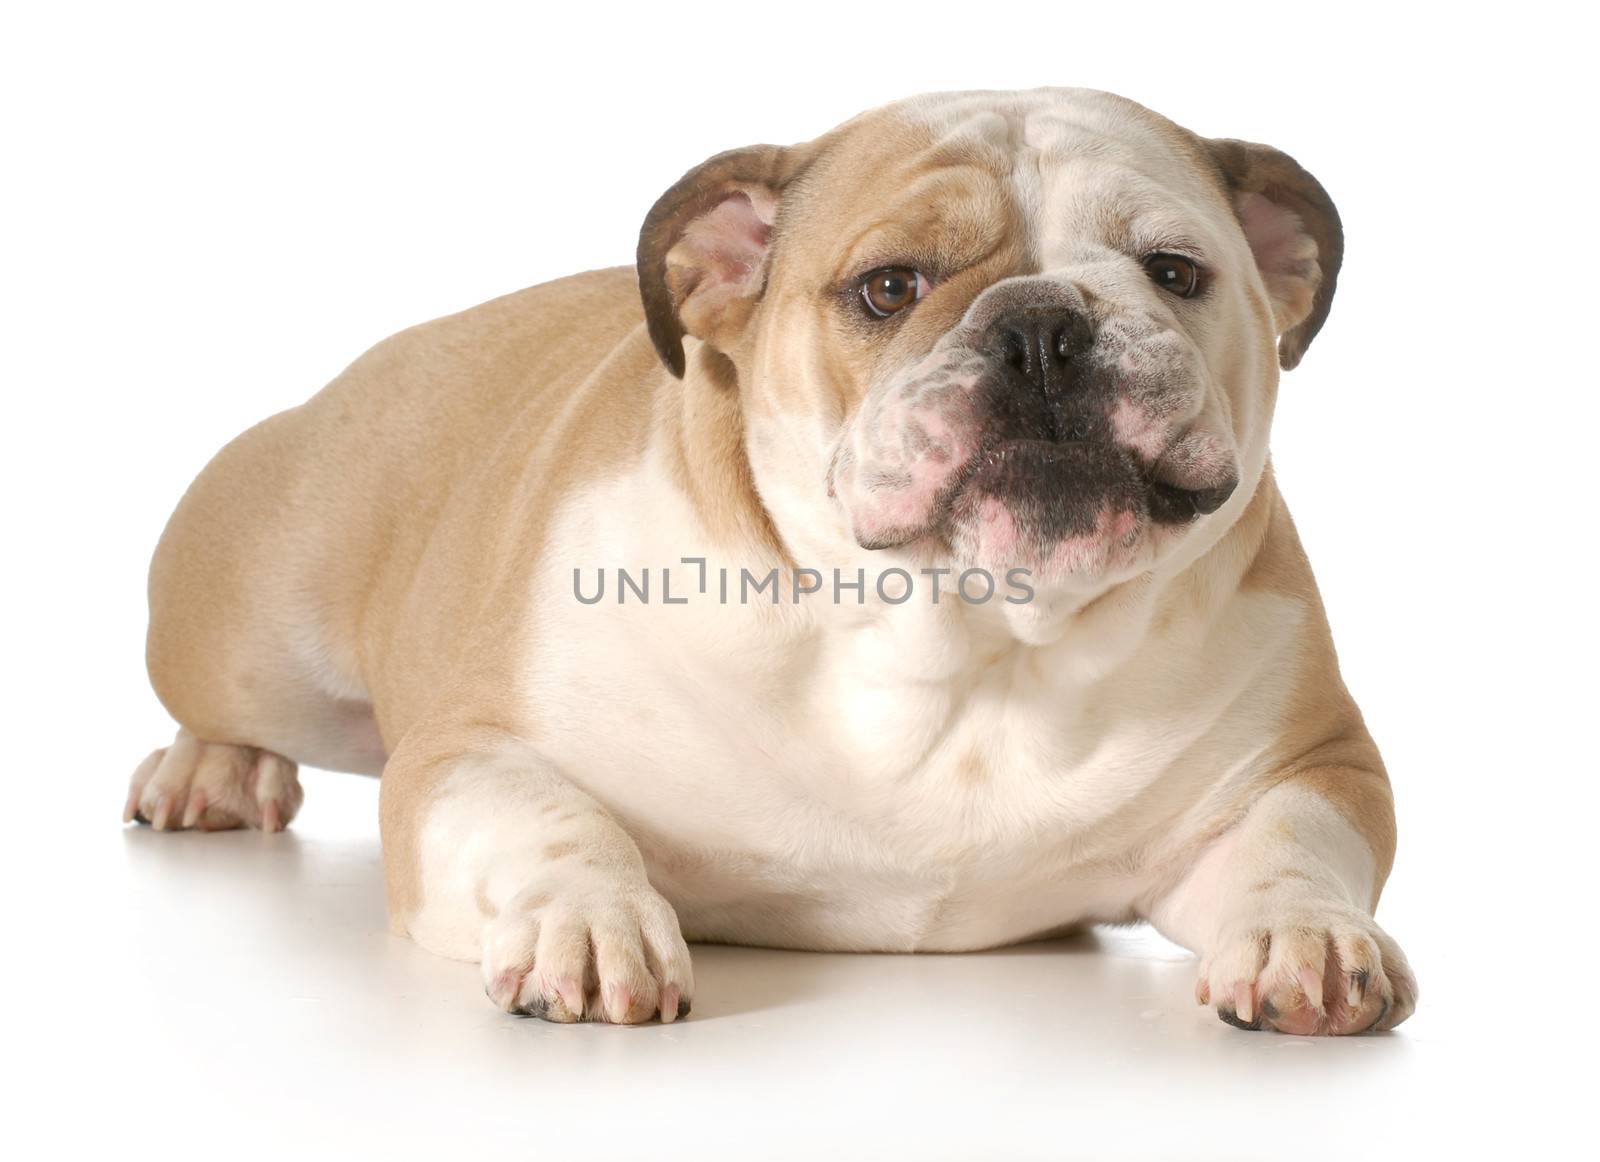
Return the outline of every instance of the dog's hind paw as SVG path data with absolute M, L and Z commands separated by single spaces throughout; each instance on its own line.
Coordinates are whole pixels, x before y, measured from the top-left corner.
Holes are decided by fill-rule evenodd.
M 172 745 L 152 752 L 133 773 L 122 821 L 147 823 L 159 831 L 185 829 L 220 830 L 249 827 L 265 831 L 281 831 L 292 819 L 303 801 L 296 764 L 266 749 L 203 741 L 186 730 L 180 730 Z

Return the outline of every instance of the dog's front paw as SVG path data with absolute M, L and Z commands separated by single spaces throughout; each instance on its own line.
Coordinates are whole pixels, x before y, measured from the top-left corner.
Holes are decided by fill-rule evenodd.
M 488 997 L 505 1010 L 563 1023 L 587 1019 L 622 1024 L 643 1023 L 658 1015 L 666 1023 L 688 1014 L 693 988 L 690 956 L 671 905 L 647 884 L 623 884 L 556 893 L 529 891 L 492 919 L 485 930 L 482 966 Z
M 1214 1004 L 1221 1020 L 1246 1030 L 1269 1027 L 1285 1033 L 1342 1035 L 1393 1028 L 1412 1013 L 1417 995 L 1415 980 L 1399 946 L 1368 916 L 1347 904 L 1305 901 L 1238 918 L 1226 926 L 1201 966 L 1195 994 L 1198 1004 Z

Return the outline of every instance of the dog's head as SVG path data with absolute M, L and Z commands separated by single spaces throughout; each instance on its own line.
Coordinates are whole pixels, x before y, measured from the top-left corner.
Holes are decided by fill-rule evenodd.
M 638 270 L 650 333 L 667 367 L 683 376 L 689 336 L 698 370 L 741 393 L 751 467 L 781 536 L 804 553 L 902 548 L 993 571 L 1025 566 L 1043 583 L 1099 592 L 1199 543 L 1210 544 L 1239 515 L 1262 472 L 1279 365 L 1293 368 L 1327 317 L 1343 243 L 1337 211 L 1317 181 L 1286 155 L 1263 145 L 1201 138 L 1127 100 L 1099 92 L 1056 90 L 924 96 L 863 115 L 816 141 L 791 148 L 760 146 L 719 155 L 689 173 L 656 203 L 641 233 Z

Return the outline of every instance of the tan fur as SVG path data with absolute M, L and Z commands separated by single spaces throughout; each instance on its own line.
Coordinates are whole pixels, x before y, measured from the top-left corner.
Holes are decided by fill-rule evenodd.
M 1391 868 L 1396 846 L 1393 802 L 1384 765 L 1355 704 L 1340 677 L 1333 642 L 1308 561 L 1282 499 L 1273 488 L 1274 501 L 1259 550 L 1241 583 L 1241 587 L 1285 594 L 1299 601 L 1307 610 L 1299 681 L 1292 695 L 1292 710 L 1274 753 L 1282 777 L 1291 778 L 1327 797 L 1370 844 L 1378 867 L 1373 906 Z
M 391 911 L 404 915 L 418 900 L 409 835 L 429 785 L 427 756 L 450 757 L 462 739 L 448 728 L 452 689 L 480 680 L 461 715 L 467 725 L 520 722 L 521 711 L 482 692 L 510 689 L 492 676 L 508 662 L 496 650 L 523 626 L 527 572 L 537 559 L 541 522 L 564 492 L 643 452 L 652 430 L 651 382 L 667 382 L 640 324 L 634 271 L 621 268 L 561 279 L 404 332 L 374 348 L 305 405 L 269 419 L 227 447 L 197 479 L 176 512 L 152 563 L 149 665 L 156 690 L 174 717 L 206 739 L 245 742 L 339 767 L 339 755 L 308 753 L 294 725 L 321 712 L 299 694 L 311 667 L 281 627 L 316 616 L 339 645 L 328 664 L 371 703 L 387 753 L 382 810 Z M 393 754 L 421 714 L 436 719 L 397 764 Z M 658 423 L 682 425 L 673 391 Z

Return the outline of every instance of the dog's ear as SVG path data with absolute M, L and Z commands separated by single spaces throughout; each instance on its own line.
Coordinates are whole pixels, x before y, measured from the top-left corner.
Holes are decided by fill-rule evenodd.
M 1320 183 L 1290 156 L 1268 146 L 1231 139 L 1215 139 L 1205 142 L 1232 192 L 1236 212 L 1271 300 L 1279 342 L 1279 362 L 1285 370 L 1295 367 L 1328 316 L 1343 256 L 1343 232 L 1337 209 Z
M 772 234 L 784 188 L 803 164 L 801 150 L 760 145 L 718 154 L 687 173 L 655 202 L 641 229 L 637 254 L 637 271 L 649 334 L 662 361 L 680 379 L 686 367 L 682 339 L 686 333 L 721 349 L 736 338 L 765 288 Z

